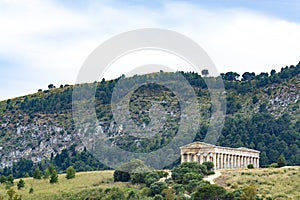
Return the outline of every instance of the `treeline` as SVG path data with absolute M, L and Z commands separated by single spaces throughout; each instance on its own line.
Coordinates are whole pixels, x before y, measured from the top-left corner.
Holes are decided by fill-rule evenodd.
M 85 149 L 82 151 L 75 151 L 75 147 L 73 146 L 68 149 L 65 149 L 60 153 L 50 159 L 44 159 L 40 162 L 36 164 L 33 163 L 32 160 L 26 159 L 22 159 L 17 162 L 14 162 L 12 167 L 5 167 L 2 169 L 0 169 L 0 175 L 7 176 L 11 175 L 15 178 L 19 178 L 24 177 L 26 173 L 30 176 L 33 176 L 35 171 L 38 167 L 42 174 L 44 174 L 51 164 L 54 166 L 58 173 L 65 173 L 69 166 L 73 166 L 77 172 L 86 171 L 105 170 L 110 169 L 104 165 L 96 159 Z

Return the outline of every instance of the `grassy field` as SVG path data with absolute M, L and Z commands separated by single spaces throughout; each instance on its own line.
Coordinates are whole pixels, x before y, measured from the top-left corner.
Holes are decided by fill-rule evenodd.
M 97 172 L 90 172 L 76 173 L 76 177 L 74 179 L 68 180 L 65 178 L 65 174 L 59 175 L 59 179 L 58 183 L 54 184 L 49 184 L 49 179 L 45 180 L 38 180 L 31 178 L 24 178 L 25 183 L 25 187 L 18 191 L 17 186 L 18 179 L 15 180 L 15 186 L 12 188 L 18 193 L 16 194 L 22 195 L 22 199 L 27 200 L 54 200 L 59 199 L 68 194 L 73 194 L 78 193 L 81 191 L 90 190 L 99 188 L 118 187 L 126 187 L 129 183 L 113 183 L 113 171 L 99 171 Z M 6 193 L 5 185 L 0 185 L 0 194 L 4 196 L 6 200 L 8 197 Z M 35 191 L 31 194 L 29 194 L 29 189 L 32 187 Z
M 272 199 L 281 200 L 291 199 L 296 200 L 300 200 L 300 167 L 286 167 L 284 168 L 279 168 L 257 169 L 247 169 L 227 170 L 221 171 L 222 175 L 214 181 L 215 183 L 224 187 L 229 190 L 235 190 L 233 189 L 243 188 L 247 186 L 252 185 L 256 186 L 258 195 L 266 197 L 271 197 Z
M 252 185 L 256 185 L 258 195 L 266 197 L 270 197 L 274 200 L 281 200 L 285 199 L 298 200 L 300 199 L 300 167 L 287 167 L 285 168 L 251 169 L 245 169 L 225 170 L 221 171 L 221 176 L 214 181 L 215 183 L 224 187 L 228 190 L 234 190 L 246 187 Z M 71 199 L 67 197 L 79 194 L 90 194 L 94 193 L 97 194 L 97 190 L 101 188 L 104 189 L 113 187 L 139 189 L 129 183 L 113 183 L 113 171 L 99 171 L 97 172 L 88 172 L 76 173 L 75 179 L 67 180 L 64 174 L 59 175 L 59 182 L 55 184 L 50 184 L 48 179 L 37 180 L 32 178 L 24 178 L 25 184 L 25 188 L 18 190 L 16 185 L 19 180 L 15 179 L 15 185 L 13 188 L 17 193 L 18 195 L 22 195 L 22 200 L 52 200 Z M 0 185 L 0 195 L 4 196 L 4 199 L 8 199 L 6 191 L 5 185 Z M 33 193 L 29 195 L 29 189 L 31 188 L 35 189 Z

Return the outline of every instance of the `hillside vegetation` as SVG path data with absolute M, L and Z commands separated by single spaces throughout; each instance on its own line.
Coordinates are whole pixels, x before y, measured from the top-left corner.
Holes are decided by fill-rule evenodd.
M 53 162 L 61 173 L 71 164 L 79 171 L 101 169 L 108 169 L 89 155 L 78 156 L 84 149 L 81 139 L 81 135 L 88 134 L 105 134 L 111 145 L 116 145 L 128 151 L 135 152 L 150 152 L 158 149 L 170 143 L 178 130 L 180 118 L 180 106 L 175 94 L 167 88 L 156 84 L 146 84 L 135 91 L 131 97 L 129 107 L 130 115 L 134 122 L 146 132 L 151 132 L 151 127 L 147 126 L 151 121 L 151 112 L 163 112 L 164 116 L 161 120 L 166 123 L 155 132 L 152 138 L 139 138 L 131 136 L 129 132 L 122 131 L 122 126 L 114 123 L 110 103 L 114 87 L 120 79 L 124 79 L 131 83 L 135 83 L 144 79 L 162 78 L 167 77 L 170 84 L 175 84 L 182 92 L 186 88 L 176 79 L 179 75 L 183 75 L 193 88 L 198 99 L 201 113 L 199 118 L 200 126 L 197 132 L 189 134 L 195 135 L 195 141 L 203 141 L 210 123 L 211 111 L 215 109 L 215 102 L 211 102 L 209 91 L 205 81 L 219 83 L 223 78 L 226 91 L 226 106 L 222 105 L 222 112 L 226 113 L 226 118 L 221 137 L 218 139 L 217 145 L 232 147 L 239 147 L 243 146 L 261 151 L 261 157 L 260 162 L 261 166 L 266 166 L 276 161 L 280 155 L 284 156 L 288 165 L 300 165 L 300 63 L 295 66 L 283 67 L 280 72 L 262 73 L 257 75 L 247 72 L 240 76 L 236 73 L 230 72 L 223 74 L 219 77 L 203 77 L 195 73 L 186 73 L 182 72 L 168 73 L 163 72 L 126 78 L 123 76 L 118 79 L 96 83 L 76 85 L 86 91 L 90 91 L 96 84 L 96 113 L 99 124 L 82 123 L 81 130 L 76 129 L 72 115 L 72 93 L 75 86 L 63 85 L 57 88 L 50 83 L 48 90 L 39 90 L 37 93 L 0 102 L 0 151 L 1 165 L 4 169 L 0 170 L 0 174 L 8 175 L 12 172 L 15 177 L 21 177 L 27 172 L 32 172 L 38 162 L 45 166 Z M 21 162 L 29 164 L 27 168 L 15 167 L 19 171 L 17 172 L 9 168 L 14 162 L 16 166 L 25 166 L 17 163 L 21 158 L 28 159 Z M 158 155 L 154 160 L 166 159 Z M 179 163 L 179 150 L 178 159 L 174 164 Z
M 229 190 L 234 190 L 251 186 L 255 186 L 258 196 L 266 198 L 269 197 L 275 200 L 287 200 L 285 199 L 295 200 L 300 199 L 300 167 L 284 167 L 282 168 L 254 169 L 246 169 L 226 170 L 222 171 L 222 176 L 215 180 L 215 183 L 224 187 Z

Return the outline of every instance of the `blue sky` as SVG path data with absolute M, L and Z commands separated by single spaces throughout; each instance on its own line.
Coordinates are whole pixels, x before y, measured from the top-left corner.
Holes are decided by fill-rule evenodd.
M 268 72 L 272 69 L 278 70 L 287 65 L 297 64 L 300 59 L 300 0 L 281 1 L 271 0 L 256 1 L 252 0 L 232 1 L 228 0 L 178 1 L 167 0 L 163 1 L 115 1 L 45 0 L 41 1 L 33 0 L 22 0 L 18 1 L 0 0 L 0 100 L 11 98 L 35 92 L 39 89 L 46 89 L 48 84 L 52 83 L 58 86 L 62 84 L 74 84 L 81 66 L 89 54 L 100 44 L 111 37 L 120 33 L 140 28 L 163 28 L 176 31 L 189 37 L 203 47 L 215 63 L 220 72 L 235 71 L 241 74 L 246 71 L 259 73 Z

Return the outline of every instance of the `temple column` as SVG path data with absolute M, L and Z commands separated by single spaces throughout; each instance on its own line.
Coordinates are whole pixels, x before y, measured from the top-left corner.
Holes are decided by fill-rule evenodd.
M 198 162 L 198 158 L 196 154 L 193 154 L 193 162 Z
M 218 168 L 217 167 L 217 154 L 215 153 L 213 153 L 213 157 L 214 169 Z
M 244 156 L 242 154 L 241 159 L 241 168 L 245 167 L 244 166 Z
M 223 168 L 222 167 L 222 153 L 219 153 L 219 169 Z
M 203 154 L 200 153 L 200 164 L 204 163 L 203 162 Z
M 236 168 L 236 155 L 233 155 L 233 168 Z
M 229 154 L 226 154 L 226 158 L 225 163 L 226 168 L 229 168 Z

